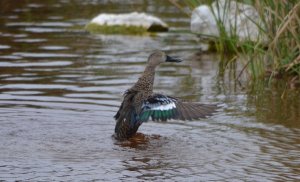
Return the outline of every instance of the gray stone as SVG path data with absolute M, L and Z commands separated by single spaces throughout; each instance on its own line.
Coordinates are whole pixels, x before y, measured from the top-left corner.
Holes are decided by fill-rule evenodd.
M 168 25 L 157 17 L 149 15 L 145 13 L 131 12 L 133 13 L 121 14 L 101 14 L 96 17 L 92 19 L 90 23 L 96 24 L 100 26 L 122 26 L 131 27 L 129 26 L 137 27 L 141 27 L 148 30 L 149 31 L 167 31 L 168 29 Z

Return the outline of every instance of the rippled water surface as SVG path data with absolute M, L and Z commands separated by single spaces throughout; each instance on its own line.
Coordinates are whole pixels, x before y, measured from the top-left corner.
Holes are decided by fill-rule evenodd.
M 0 181 L 89 181 L 93 180 L 106 181 L 215 181 L 300 181 L 300 99 L 298 90 L 285 90 L 285 83 L 270 87 L 258 84 L 252 87 L 238 85 L 234 83 L 230 72 L 223 75 L 219 68 L 219 56 L 200 53 L 201 46 L 194 35 L 175 32 L 188 29 L 188 17 L 180 12 L 166 1 L 149 1 L 137 0 L 133 1 L 59 0 L 30 1 L 0 0 L 0 152 Z M 208 103 L 221 103 L 222 109 L 213 117 L 199 121 L 186 122 L 174 121 L 163 123 L 148 122 L 142 125 L 137 136 L 129 141 L 119 142 L 112 138 L 115 122 L 113 117 L 121 101 L 123 92 L 133 84 L 143 70 L 148 54 L 155 49 L 163 49 L 171 55 L 179 56 L 187 61 L 179 64 L 164 64 L 157 71 L 155 82 L 155 91 L 191 100 Z M 84 25 L 93 17 L 99 13 L 108 12 L 120 13 L 129 11 L 145 11 L 160 17 L 173 27 L 170 32 L 148 37 L 112 35 L 92 35 L 83 30 Z

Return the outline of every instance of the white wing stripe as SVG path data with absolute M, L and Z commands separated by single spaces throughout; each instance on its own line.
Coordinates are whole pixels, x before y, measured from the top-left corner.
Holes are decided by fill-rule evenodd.
M 164 105 L 154 104 L 150 104 L 151 111 L 152 110 L 161 110 L 161 111 L 165 110 L 169 110 L 175 108 L 176 108 L 176 106 L 174 102 L 170 102 L 169 104 Z

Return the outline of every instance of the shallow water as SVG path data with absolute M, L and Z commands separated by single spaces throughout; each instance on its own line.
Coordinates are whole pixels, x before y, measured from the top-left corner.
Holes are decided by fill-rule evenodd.
M 124 180 L 143 181 L 293 181 L 300 180 L 300 105 L 299 90 L 287 90 L 284 83 L 269 87 L 264 84 L 256 84 L 252 87 L 236 85 L 229 72 L 220 77 L 219 64 L 219 56 L 198 53 L 202 46 L 197 43 L 197 37 L 190 34 L 179 34 L 175 31 L 159 34 L 153 37 L 92 35 L 82 30 L 83 26 L 94 16 L 102 12 L 146 11 L 161 17 L 176 30 L 188 30 L 188 18 L 167 2 L 137 0 L 133 1 L 78 1 L 63 0 L 21 1 L 1 0 L 0 5 L 0 174 L 0 180 L 9 181 L 120 181 Z M 115 122 L 113 117 L 121 101 L 123 92 L 133 84 L 143 70 L 148 54 L 155 49 L 163 49 L 171 55 L 179 56 L 187 61 L 177 64 L 165 64 L 158 69 L 155 84 L 155 91 L 191 100 L 207 103 L 221 103 L 223 109 L 211 118 L 191 122 L 173 121 L 165 123 L 148 122 L 142 125 L 137 136 L 129 141 L 123 142 L 115 141 L 112 137 Z

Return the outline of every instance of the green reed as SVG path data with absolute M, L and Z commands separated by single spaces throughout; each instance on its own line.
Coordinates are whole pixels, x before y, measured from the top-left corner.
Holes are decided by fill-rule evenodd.
M 245 0 L 237 2 L 244 2 L 255 7 L 259 14 L 262 21 L 262 23 L 255 22 L 249 18 L 257 27 L 260 31 L 261 36 L 267 37 L 267 41 L 258 40 L 254 42 L 249 39 L 249 41 L 240 41 L 237 35 L 235 26 L 231 27 L 231 31 L 228 33 L 225 29 L 224 22 L 222 22 L 221 18 L 214 14 L 220 36 L 218 37 L 210 37 L 211 41 L 213 41 L 216 51 L 221 54 L 233 54 L 238 57 L 242 57 L 247 59 L 236 59 L 241 61 L 244 67 L 241 71 L 245 73 L 252 79 L 256 79 L 267 76 L 270 78 L 280 75 L 296 75 L 299 80 L 300 73 L 300 17 L 300 2 L 296 0 Z M 187 6 L 191 10 L 202 4 L 210 5 L 214 1 L 208 0 L 184 0 L 182 1 L 168 0 L 173 4 L 183 10 Z M 226 3 L 230 3 L 234 0 L 227 0 Z

